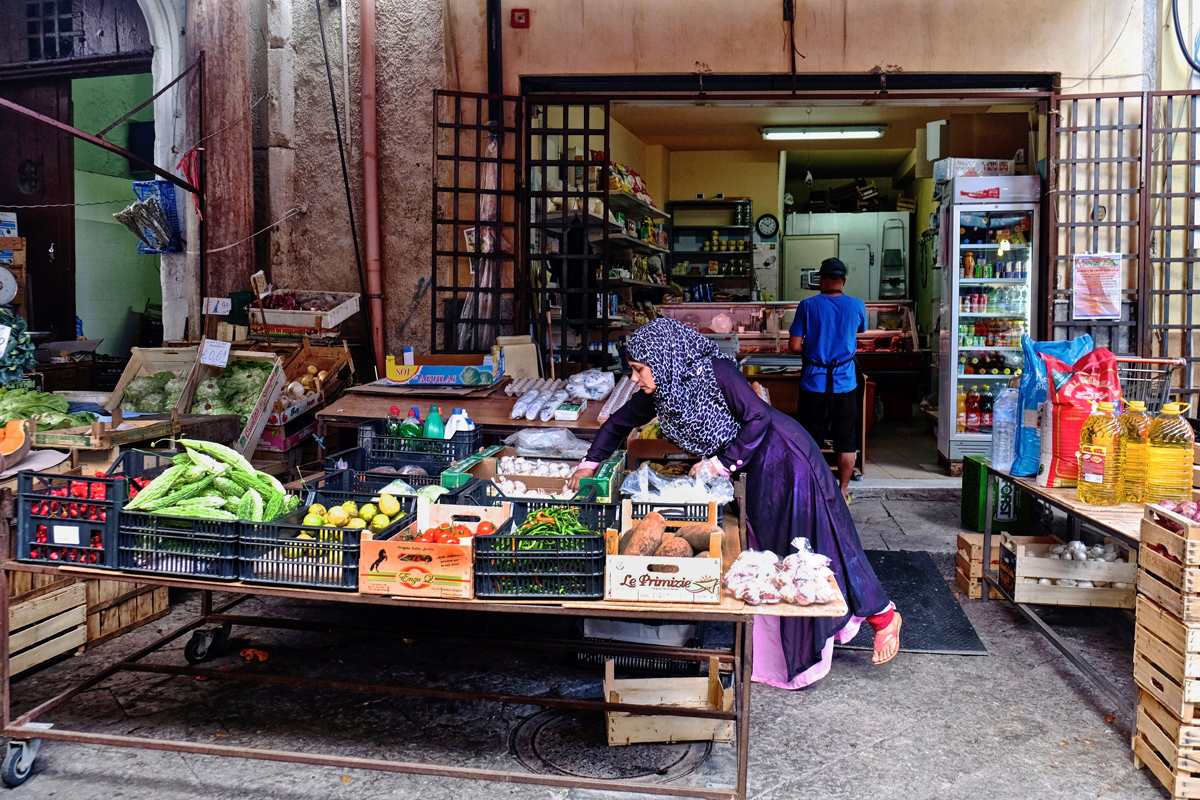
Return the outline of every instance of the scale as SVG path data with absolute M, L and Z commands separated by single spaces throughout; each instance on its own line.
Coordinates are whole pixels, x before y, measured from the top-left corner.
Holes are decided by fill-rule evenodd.
M 0 270 L 0 305 L 6 305 L 11 304 L 16 297 L 19 289 L 17 280 L 13 273 L 6 267 Z

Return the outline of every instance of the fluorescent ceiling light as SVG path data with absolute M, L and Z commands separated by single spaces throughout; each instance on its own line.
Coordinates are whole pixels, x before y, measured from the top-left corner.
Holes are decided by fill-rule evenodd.
M 765 140 L 823 140 L 846 139 L 873 139 L 883 137 L 886 125 L 860 125 L 826 126 L 802 125 L 793 126 L 764 127 L 761 134 Z

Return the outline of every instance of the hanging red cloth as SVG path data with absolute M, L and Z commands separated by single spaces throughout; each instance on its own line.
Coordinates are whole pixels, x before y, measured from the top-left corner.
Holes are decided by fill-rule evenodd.
M 199 186 L 199 177 L 200 173 L 198 159 L 199 147 L 194 147 L 185 153 L 176 166 L 176 170 L 182 173 L 185 179 L 194 186 Z M 199 193 L 193 193 L 192 197 L 198 218 L 203 221 Z

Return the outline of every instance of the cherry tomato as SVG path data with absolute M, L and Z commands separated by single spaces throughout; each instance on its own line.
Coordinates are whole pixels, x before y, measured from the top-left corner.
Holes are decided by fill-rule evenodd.
M 435 540 L 441 533 L 441 529 L 436 527 L 428 528 L 424 533 L 424 535 L 429 536 Z
M 496 528 L 491 522 L 483 521 L 479 523 L 476 529 L 476 535 L 483 536 L 489 535 L 495 532 Z

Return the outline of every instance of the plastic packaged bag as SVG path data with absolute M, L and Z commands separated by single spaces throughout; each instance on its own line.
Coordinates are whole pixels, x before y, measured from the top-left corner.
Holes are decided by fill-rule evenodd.
M 1021 338 L 1024 352 L 1024 366 L 1019 389 L 1017 413 L 1018 433 L 1015 448 L 1016 457 L 1011 469 L 1011 475 L 1026 477 L 1037 475 L 1041 454 L 1041 440 L 1038 425 L 1039 405 L 1047 401 L 1047 376 L 1041 354 L 1051 355 L 1067 363 L 1073 363 L 1094 349 L 1093 339 L 1087 334 L 1072 340 L 1048 342 L 1034 342 L 1027 334 Z
M 676 478 L 670 478 L 650 468 L 648 463 L 643 463 L 638 469 L 630 473 L 622 483 L 621 494 L 630 496 L 635 502 L 663 502 L 685 504 L 696 504 L 714 502 L 723 504 L 733 501 L 733 484 L 729 477 L 714 475 L 707 481 L 699 477 L 684 476 Z
M 615 377 L 613 373 L 592 369 L 575 374 L 567 379 L 566 389 L 571 399 L 585 399 L 593 401 L 601 401 L 607 398 L 615 386 Z
M 527 428 L 517 432 L 504 440 L 505 445 L 515 448 L 518 456 L 556 458 L 578 461 L 583 459 L 590 448 L 590 444 L 577 438 L 570 430 L 562 428 L 547 429 Z
M 1109 350 L 1098 348 L 1070 364 L 1048 355 L 1041 356 L 1048 376 L 1048 401 L 1044 406 L 1041 451 L 1042 456 L 1037 477 L 1037 485 L 1051 487 L 1075 487 L 1078 481 L 1080 434 L 1084 423 L 1098 402 L 1109 401 L 1119 405 L 1121 394 L 1116 358 Z

